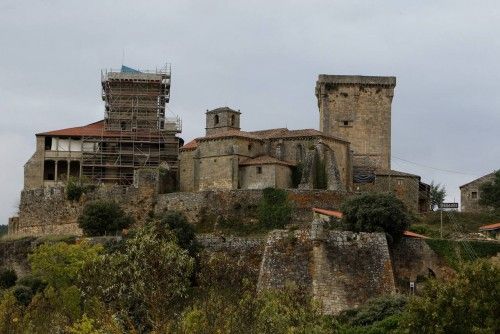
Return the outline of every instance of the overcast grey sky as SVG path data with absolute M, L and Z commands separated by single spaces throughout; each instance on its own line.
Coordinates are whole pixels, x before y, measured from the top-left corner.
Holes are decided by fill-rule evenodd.
M 183 137 L 186 141 L 204 133 L 204 110 L 225 105 L 242 110 L 242 129 L 252 130 L 286 126 L 290 128 L 318 128 L 319 118 L 314 91 L 317 74 L 395 75 L 397 79 L 393 108 L 392 139 L 392 168 L 419 174 L 426 183 L 434 180 L 446 185 L 450 200 L 459 199 L 458 186 L 500 167 L 500 61 L 500 2 L 483 0 L 479 4 L 468 1 L 335 1 L 134 1 L 0 0 L 0 152 L 2 159 L 0 170 L 0 223 L 7 223 L 7 217 L 15 213 L 23 180 L 23 165 L 35 150 L 35 133 L 60 128 L 82 125 L 101 119 L 103 115 L 103 105 L 100 99 L 100 68 L 120 67 L 124 51 L 124 64 L 132 67 L 155 68 L 167 61 L 172 63 L 173 78 L 170 110 L 183 119 Z M 462 173 L 441 172 L 423 165 Z M 423 166 L 407 163 L 397 158 L 414 162 Z

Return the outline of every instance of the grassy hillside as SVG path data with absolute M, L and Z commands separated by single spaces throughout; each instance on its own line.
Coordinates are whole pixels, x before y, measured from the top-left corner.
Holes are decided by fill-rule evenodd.
M 461 234 L 475 233 L 479 232 L 479 227 L 485 225 L 492 224 L 500 221 L 500 212 L 482 213 L 447 212 L 443 212 L 443 239 L 457 238 Z M 440 238 L 440 212 L 431 212 L 417 217 L 415 222 L 411 225 L 410 230 L 433 238 Z

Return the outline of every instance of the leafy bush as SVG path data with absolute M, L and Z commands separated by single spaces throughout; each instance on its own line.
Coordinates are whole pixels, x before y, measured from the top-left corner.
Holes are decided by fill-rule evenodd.
M 258 210 L 260 223 L 266 227 L 271 228 L 282 228 L 291 221 L 292 207 L 285 190 L 280 189 L 270 188 L 265 188 L 263 191 L 263 196 L 259 203 Z
M 199 246 L 196 241 L 195 229 L 193 225 L 189 223 L 186 218 L 182 213 L 176 212 L 167 212 L 162 216 L 161 216 L 159 221 L 156 222 L 156 233 L 162 237 L 165 233 L 165 232 L 169 230 L 173 232 L 177 239 L 177 242 L 180 247 L 187 250 L 191 256 L 195 256 L 199 249 Z
M 48 284 L 41 279 L 37 277 L 30 275 L 29 275 L 22 278 L 21 278 L 17 281 L 17 285 L 22 286 L 28 287 L 32 290 L 33 294 L 35 294 L 39 292 L 44 290 L 47 285 Z
M 480 199 L 479 201 L 480 205 L 497 209 L 500 209 L 500 170 L 494 174 L 494 181 L 483 183 L 480 187 Z
M 355 326 L 366 326 L 371 325 L 390 316 L 402 313 L 407 302 L 407 298 L 402 295 L 386 295 L 371 299 L 357 309 L 349 310 L 342 312 L 339 316 L 340 322 Z
M 70 177 L 66 185 L 66 196 L 68 200 L 72 201 L 76 201 L 80 200 L 81 196 L 84 192 L 85 191 L 85 187 L 81 184 L 79 180 L 73 177 Z
M 126 240 L 123 252 L 104 254 L 87 264 L 81 272 L 81 278 L 78 283 L 85 295 L 89 298 L 96 298 L 104 302 L 123 323 L 129 323 L 127 332 L 134 328 L 141 332 L 149 332 L 156 326 L 161 326 L 168 322 L 186 297 L 190 283 L 190 278 L 193 271 L 193 260 L 186 251 L 177 245 L 175 237 L 172 232 L 166 233 L 161 239 L 149 225 L 137 230 L 131 238 Z
M 18 286 L 14 289 L 13 293 L 17 301 L 21 304 L 25 306 L 29 305 L 34 295 L 32 291 L 29 287 L 23 286 Z
M 428 281 L 422 295 L 411 299 L 408 305 L 407 310 L 403 315 L 402 326 L 406 332 L 418 334 L 423 333 L 495 333 L 500 327 L 500 318 L 497 313 L 500 308 L 500 268 L 484 260 L 480 260 L 463 266 L 459 271 L 456 278 L 445 282 L 432 279 Z
M 90 261 L 95 258 L 102 250 L 102 246 L 98 245 L 93 246 L 87 243 L 75 244 L 71 245 L 63 242 L 59 242 L 54 244 L 43 244 L 37 247 L 32 254 L 28 257 L 31 267 L 33 275 L 56 288 L 61 288 L 70 286 L 75 284 L 77 280 L 79 271 L 83 266 L 86 261 Z M 29 282 L 25 282 L 35 287 L 40 283 L 35 281 Z
M 356 232 L 384 232 L 390 235 L 394 241 L 402 237 L 404 231 L 409 227 L 410 220 L 410 216 L 407 209 L 403 203 L 392 194 L 378 193 L 367 193 L 349 199 L 344 202 L 341 208 L 343 213 L 342 224 L 345 229 Z
M 3 268 L 1 269 L 0 270 L 0 288 L 2 289 L 6 289 L 11 287 L 15 285 L 17 278 L 17 276 L 14 270 L 10 268 Z
M 81 215 L 78 219 L 78 224 L 85 234 L 91 236 L 99 236 L 117 232 L 132 225 L 134 221 L 133 218 L 125 214 L 118 204 L 112 201 L 97 200 L 86 204 Z

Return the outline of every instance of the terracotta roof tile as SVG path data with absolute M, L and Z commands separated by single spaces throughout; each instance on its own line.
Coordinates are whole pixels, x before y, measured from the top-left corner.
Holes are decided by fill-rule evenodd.
M 482 226 L 478 229 L 481 230 L 493 230 L 500 229 L 500 222 L 498 223 L 487 225 Z
M 419 239 L 429 239 L 429 238 L 423 235 L 419 234 L 409 231 L 404 231 L 403 234 L 404 237 Z
M 194 139 L 189 142 L 181 147 L 180 150 L 193 150 L 197 148 L 198 147 L 198 143 L 197 143 L 196 139 Z
M 342 218 L 343 215 L 342 212 L 333 210 L 329 210 L 318 208 L 312 208 L 313 212 L 314 212 L 330 216 L 338 218 Z
M 73 137 L 114 137 L 119 137 L 124 135 L 124 132 L 118 131 L 112 131 L 104 129 L 104 119 L 99 121 L 82 126 L 62 129 L 39 133 L 35 134 L 38 136 L 50 136 Z M 138 131 L 133 133 L 138 137 L 150 137 L 155 138 L 160 136 L 154 132 L 152 133 L 148 131 Z
M 238 164 L 241 166 L 255 165 L 274 164 L 279 164 L 289 166 L 294 166 L 296 165 L 290 162 L 280 160 L 270 156 L 264 155 L 263 156 L 259 156 L 254 158 L 250 158 L 242 161 Z

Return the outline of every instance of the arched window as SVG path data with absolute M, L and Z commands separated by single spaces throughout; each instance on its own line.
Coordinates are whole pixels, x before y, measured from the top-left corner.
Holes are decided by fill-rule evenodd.
M 231 126 L 234 126 L 235 124 L 235 115 L 232 115 L 231 118 Z
M 214 123 L 215 125 L 219 124 L 219 115 L 215 115 L 214 118 Z

